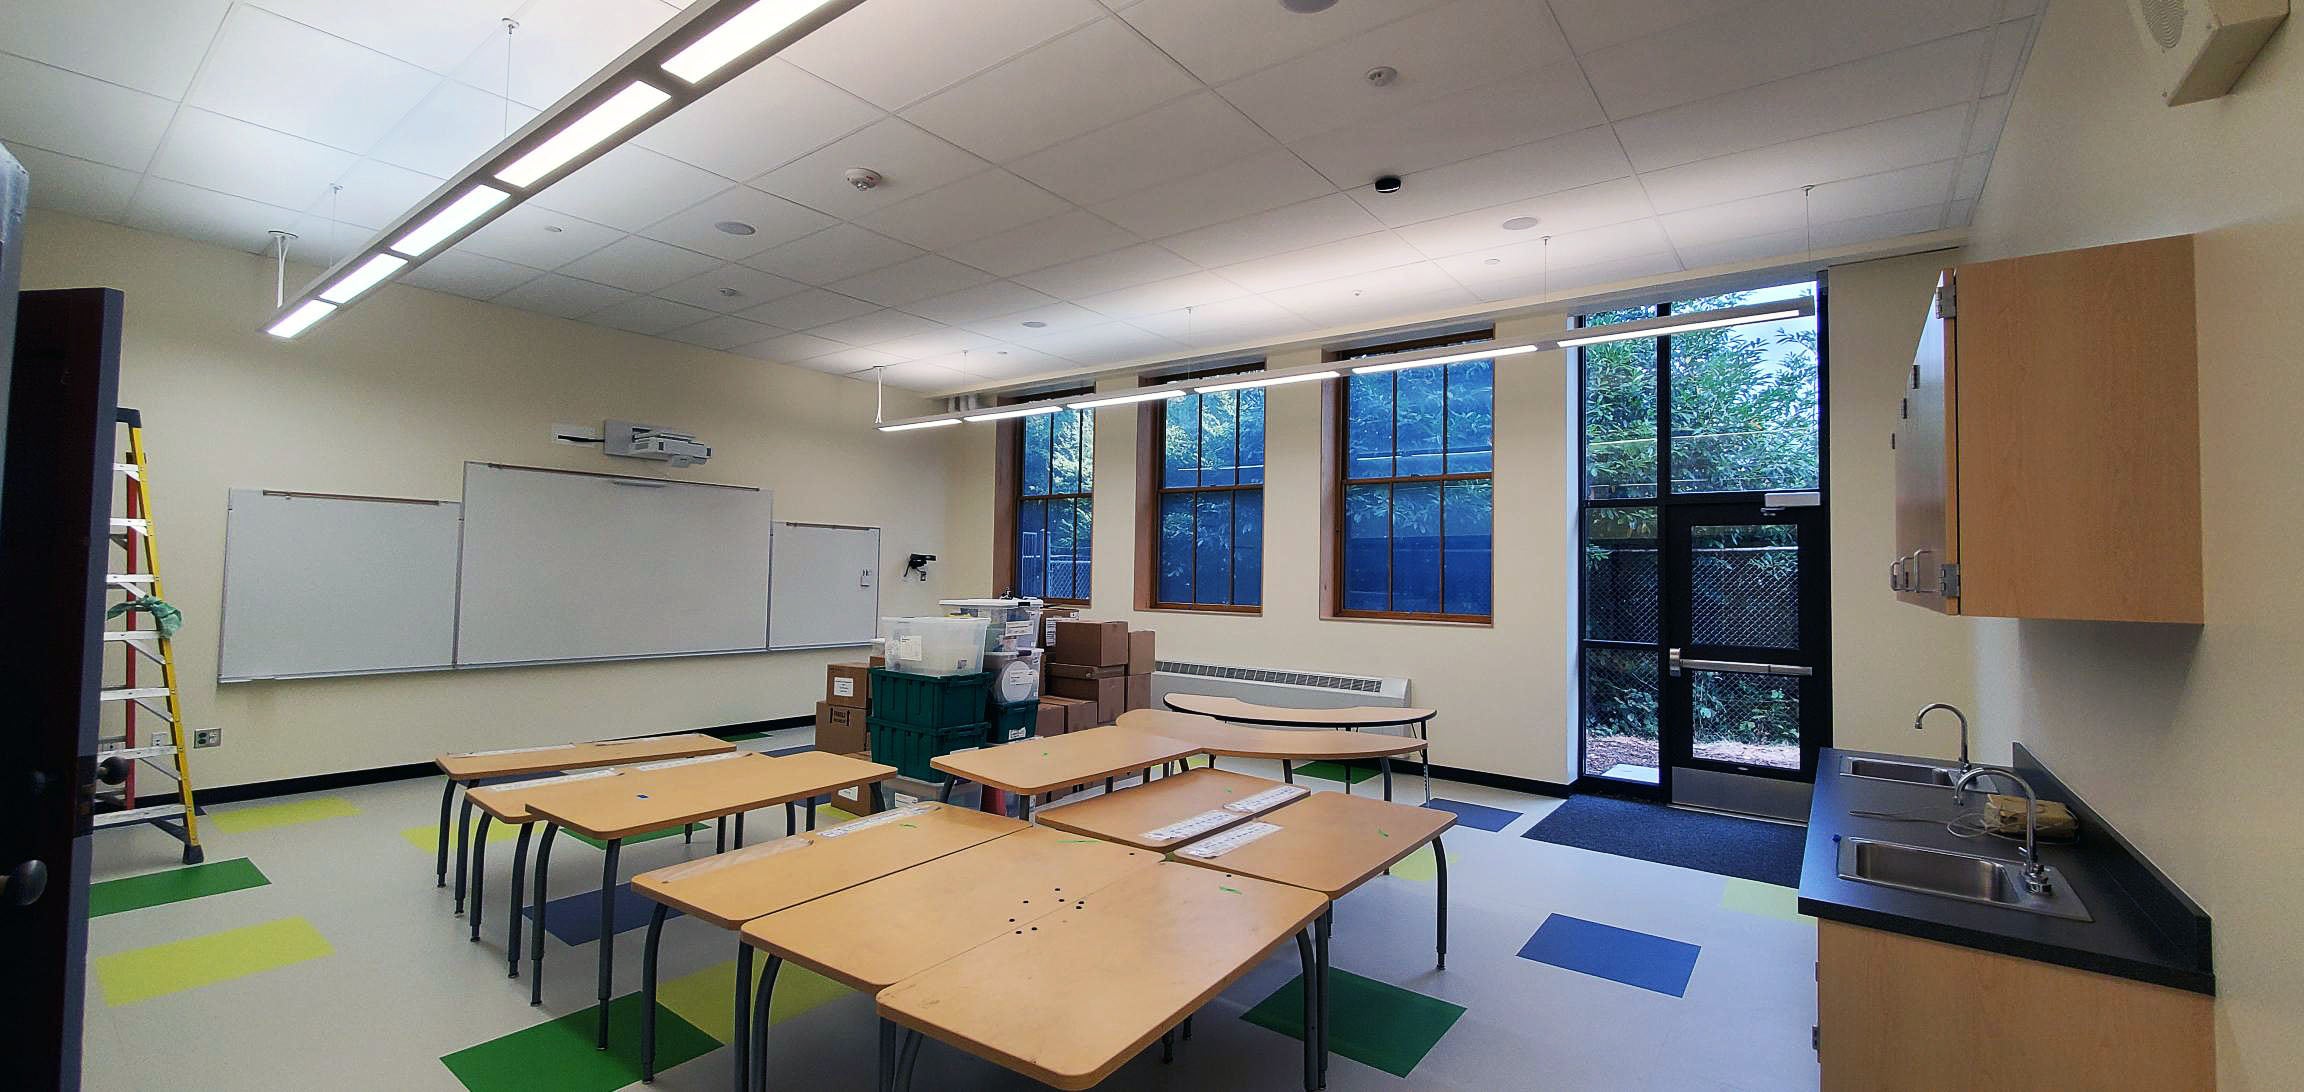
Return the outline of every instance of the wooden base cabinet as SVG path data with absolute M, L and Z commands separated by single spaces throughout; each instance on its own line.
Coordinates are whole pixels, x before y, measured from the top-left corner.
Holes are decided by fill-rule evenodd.
M 1818 1049 L 1822 1092 L 1930 1092 L 1968 1086 L 1989 1088 L 2207 1090 L 2215 1087 L 2212 998 L 2201 994 L 1829 921 L 1818 921 Z
M 1895 431 L 1897 551 L 1888 578 L 1899 600 L 1952 614 L 2026 618 L 2192 623 L 2202 622 L 2197 350 L 2192 237 L 2181 236 L 1964 265 L 1944 272 L 1910 372 Z

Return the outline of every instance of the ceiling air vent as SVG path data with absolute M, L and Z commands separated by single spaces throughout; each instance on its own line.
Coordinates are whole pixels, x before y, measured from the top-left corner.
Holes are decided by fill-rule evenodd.
M 2147 55 L 2152 59 L 2166 104 L 2174 106 L 2220 97 L 2227 94 L 2289 12 L 2289 0 L 2129 0 Z

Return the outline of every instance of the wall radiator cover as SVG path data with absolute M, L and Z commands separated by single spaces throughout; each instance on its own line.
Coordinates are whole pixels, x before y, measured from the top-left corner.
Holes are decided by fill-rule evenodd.
M 1250 667 L 1160 659 L 1152 683 L 1152 703 L 1159 708 L 1168 694 L 1179 693 L 1230 696 L 1240 700 L 1282 707 L 1329 708 L 1352 706 L 1402 706 L 1407 704 L 1409 680 L 1402 677 L 1363 676 L 1330 672 Z

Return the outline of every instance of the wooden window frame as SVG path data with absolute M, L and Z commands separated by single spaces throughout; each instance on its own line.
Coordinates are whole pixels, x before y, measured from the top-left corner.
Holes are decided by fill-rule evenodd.
M 1168 488 L 1165 484 L 1165 415 L 1169 400 L 1142 403 L 1138 408 L 1134 603 L 1137 610 L 1249 616 L 1262 615 L 1263 588 L 1259 588 L 1258 605 L 1162 602 L 1158 596 L 1161 525 L 1161 501 L 1166 494 L 1253 490 L 1263 497 L 1265 484 Z M 1263 371 L 1267 362 L 1259 359 L 1177 374 L 1150 375 L 1140 379 L 1139 386 L 1152 386 L 1184 380 Z
M 1020 526 L 1021 480 L 1023 422 L 1020 418 L 996 422 L 994 538 L 994 579 L 997 586 L 1012 594 L 1021 592 Z M 1093 388 L 1042 392 L 1001 398 L 997 404 L 1092 395 Z M 1030 500 L 1087 499 L 1092 513 L 1094 508 L 1094 485 L 1086 493 L 1039 496 Z M 1090 597 L 1042 597 L 1047 603 L 1085 607 L 1091 604 Z M 1091 441 L 1087 463 L 1093 477 L 1094 447 Z M 1085 411 L 1092 418 L 1094 410 Z
M 1390 622 L 1484 627 L 1494 625 L 1494 459 L 1488 472 L 1346 479 L 1343 446 L 1346 436 L 1349 374 L 1322 382 L 1321 549 L 1321 616 L 1324 620 Z M 1345 607 L 1342 568 L 1346 522 L 1342 508 L 1346 485 L 1437 484 L 1445 490 L 1447 482 L 1487 479 L 1491 484 L 1491 607 L 1487 614 L 1352 609 Z M 1335 363 L 1382 355 L 1494 341 L 1493 327 L 1387 343 L 1330 350 L 1323 355 L 1324 362 Z M 1445 563 L 1443 559 L 1442 598 L 1445 603 Z M 1492 400 L 1491 436 L 1495 437 Z

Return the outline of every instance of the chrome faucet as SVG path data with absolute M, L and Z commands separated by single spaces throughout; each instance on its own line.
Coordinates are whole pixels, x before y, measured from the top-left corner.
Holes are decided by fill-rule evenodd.
M 2044 867 L 2037 856 L 2037 828 L 2039 805 L 2035 791 L 2022 776 L 2009 769 L 1989 766 L 1978 766 L 1969 769 L 1956 780 L 1952 789 L 1955 806 L 1964 804 L 1964 791 L 1971 781 L 1988 773 L 2008 778 L 2020 788 L 2026 800 L 2025 833 L 2024 842 L 2019 852 L 2025 863 L 2024 882 L 2028 891 L 2036 895 L 2047 895 L 2050 890 Z
M 1961 771 L 1967 771 L 1974 768 L 1970 760 L 1968 722 L 1966 716 L 1958 707 L 1945 703 L 1933 703 L 1922 708 L 1915 716 L 1912 727 L 1915 731 L 1923 729 L 1923 723 L 1928 714 L 1937 710 L 1949 711 L 1957 719 L 1959 727 L 1959 763 Z

